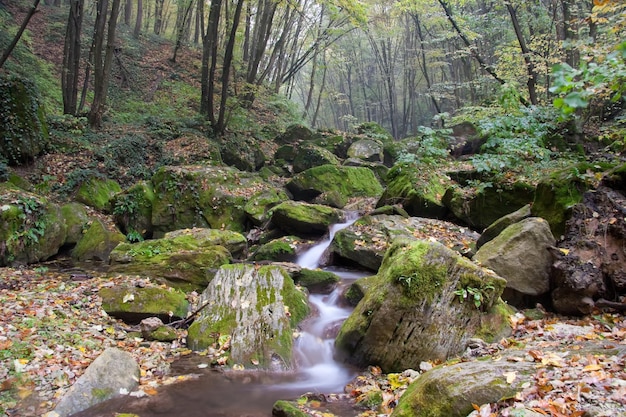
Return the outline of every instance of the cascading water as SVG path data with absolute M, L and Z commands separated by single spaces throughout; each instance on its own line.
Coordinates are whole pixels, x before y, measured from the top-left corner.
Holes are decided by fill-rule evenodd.
M 108 417 L 114 412 L 136 413 L 144 417 L 171 416 L 202 417 L 270 417 L 273 403 L 280 399 L 293 399 L 306 392 L 327 393 L 342 392 L 344 387 L 354 376 L 355 372 L 334 360 L 334 339 L 341 324 L 350 314 L 351 309 L 340 305 L 340 296 L 344 288 L 352 281 L 366 275 L 365 273 L 341 271 L 327 268 L 342 278 L 343 283 L 329 294 L 310 294 L 309 299 L 315 313 L 303 323 L 301 333 L 295 342 L 294 353 L 298 367 L 296 373 L 231 373 L 203 372 L 199 378 L 171 385 L 159 390 L 158 396 L 135 399 L 127 397 L 108 401 L 76 415 L 78 417 Z M 331 227 L 327 238 L 310 248 L 298 258 L 297 263 L 304 268 L 314 269 L 319 267 L 322 259 L 336 232 L 350 225 L 358 218 L 355 214 L 345 222 Z M 198 373 L 198 367 L 193 361 L 185 365 L 177 365 L 176 373 Z

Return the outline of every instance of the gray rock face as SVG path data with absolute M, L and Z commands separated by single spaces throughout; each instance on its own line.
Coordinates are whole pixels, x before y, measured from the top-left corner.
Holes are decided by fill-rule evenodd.
M 480 248 L 473 259 L 483 266 L 491 269 L 507 281 L 507 287 L 522 294 L 534 296 L 544 294 L 550 290 L 550 284 L 549 280 L 552 261 L 553 260 L 547 248 L 556 244 L 547 221 L 537 217 L 531 217 L 509 226 L 498 236 Z
M 93 362 L 62 398 L 54 410 L 60 417 L 69 416 L 120 394 L 120 390 L 130 392 L 138 386 L 140 374 L 140 370 L 138 365 L 130 354 L 114 348 L 108 348 Z
M 477 248 L 479 248 L 500 234 L 505 229 L 509 226 L 531 216 L 531 209 L 529 204 L 514 212 L 504 216 L 497 220 L 485 229 L 476 243 Z
M 308 314 L 308 305 L 304 293 L 297 289 L 285 270 L 277 266 L 263 266 L 256 268 L 250 264 L 224 265 L 201 296 L 199 305 L 206 305 L 195 322 L 190 327 L 188 333 L 188 345 L 194 350 L 202 350 L 214 343 L 216 336 L 230 336 L 230 348 L 229 363 L 242 365 L 248 367 L 254 364 L 264 368 L 291 368 L 292 340 L 292 333 L 297 324 Z
M 375 279 L 368 288 L 365 296 L 342 326 L 335 342 L 339 350 L 346 355 L 346 360 L 357 365 L 378 365 L 386 372 L 395 372 L 410 368 L 417 369 L 422 361 L 443 360 L 462 351 L 471 337 L 496 338 L 510 331 L 507 319 L 509 311 L 498 301 L 506 282 L 492 272 L 478 266 L 439 243 L 425 241 L 395 242 L 388 250 L 382 265 Z M 467 294 L 477 294 L 465 299 Z
M 348 157 L 352 158 L 356 158 L 371 162 L 382 162 L 384 158 L 384 154 L 383 147 L 382 143 L 371 139 L 363 139 L 354 142 L 349 148 L 347 153 Z

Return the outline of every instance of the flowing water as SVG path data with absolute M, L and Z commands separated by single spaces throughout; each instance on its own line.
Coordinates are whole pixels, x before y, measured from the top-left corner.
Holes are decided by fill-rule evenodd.
M 176 375 L 195 374 L 196 378 L 161 388 L 157 395 L 143 398 L 122 397 L 108 401 L 76 415 L 76 417 L 108 417 L 120 413 L 135 413 L 143 417 L 171 416 L 200 417 L 269 417 L 275 400 L 284 399 L 294 399 L 306 392 L 327 394 L 343 392 L 343 387 L 355 376 L 356 371 L 334 360 L 334 339 L 341 324 L 350 314 L 351 309 L 341 304 L 341 294 L 348 284 L 367 274 L 358 272 L 327 268 L 342 278 L 341 284 L 329 294 L 310 294 L 309 300 L 314 312 L 302 325 L 302 330 L 294 345 L 294 355 L 297 366 L 295 372 L 281 372 L 242 371 L 222 372 L 197 367 L 207 359 L 197 355 L 189 355 L 172 364 L 172 373 Z M 303 267 L 311 269 L 318 268 L 336 232 L 356 221 L 355 216 L 344 223 L 335 225 L 330 228 L 328 237 L 312 247 L 298 258 L 297 263 Z M 344 415 L 350 415 L 350 410 L 346 409 Z M 336 415 L 343 415 L 335 409 Z

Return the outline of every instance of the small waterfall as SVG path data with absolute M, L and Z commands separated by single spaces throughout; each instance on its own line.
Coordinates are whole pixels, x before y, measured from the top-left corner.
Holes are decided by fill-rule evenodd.
M 340 223 L 330 226 L 328 236 L 322 241 L 318 243 L 299 256 L 296 262 L 299 265 L 304 268 L 315 269 L 319 267 L 323 256 L 325 252 L 332 242 L 336 232 L 348 227 L 358 219 L 358 213 L 354 212 L 348 212 L 346 221 L 344 223 Z

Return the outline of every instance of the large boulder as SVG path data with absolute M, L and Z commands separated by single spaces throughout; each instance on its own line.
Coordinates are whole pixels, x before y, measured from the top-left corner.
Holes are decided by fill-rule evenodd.
M 179 319 L 186 318 L 189 306 L 184 293 L 179 290 L 171 288 L 155 287 L 140 287 L 123 285 L 114 287 L 104 287 L 100 289 L 98 293 L 102 300 L 102 309 L 109 315 L 121 319 L 126 322 L 131 323 L 138 323 L 147 318 L 152 317 L 157 317 L 166 323 Z
M 265 163 L 266 158 L 256 138 L 248 136 L 235 135 L 222 141 L 220 148 L 222 160 L 226 164 L 237 168 L 242 171 L 258 171 Z
M 383 162 L 384 156 L 383 144 L 379 141 L 371 139 L 361 139 L 352 143 L 347 152 L 347 156 L 350 158 L 355 158 L 370 162 Z
M 230 348 L 229 363 L 250 366 L 257 364 L 263 368 L 289 369 L 293 366 L 292 359 L 293 331 L 301 320 L 305 318 L 309 310 L 305 294 L 298 289 L 283 268 L 276 266 L 266 266 L 256 267 L 251 264 L 224 265 L 200 297 L 199 305 L 206 305 L 189 329 L 187 341 L 189 347 L 195 350 L 202 350 L 212 345 L 218 336 L 230 336 Z
M 40 196 L 19 189 L 8 183 L 0 183 L 0 267 L 16 263 L 33 263 L 46 260 L 58 253 L 60 248 L 65 242 L 67 234 L 67 227 L 63 219 L 61 208 L 57 205 Z
M 479 248 L 483 245 L 497 236 L 505 229 L 515 223 L 517 223 L 531 216 L 531 212 L 530 203 L 517 210 L 500 218 L 487 227 L 482 233 L 476 243 L 476 247 Z
M 152 208 L 152 224 L 155 237 L 161 237 L 166 232 L 174 230 L 196 227 L 233 230 L 240 232 L 245 230 L 247 217 L 244 207 L 249 196 L 270 187 L 258 174 L 240 171 L 234 168 L 210 166 L 185 166 L 181 167 L 162 167 L 152 178 L 155 196 Z
M 304 144 L 295 149 L 295 155 L 293 161 L 293 172 L 298 173 L 317 166 L 326 165 L 340 165 L 341 162 L 338 157 L 328 150 L 312 144 Z
M 246 240 L 244 236 L 236 232 L 211 229 L 194 228 L 171 232 L 160 239 L 149 240 L 133 244 L 124 243 L 115 248 L 110 257 L 110 271 L 126 274 L 132 274 L 148 276 L 169 285 L 186 289 L 203 289 L 212 280 L 216 270 L 222 265 L 229 263 L 233 258 L 234 254 L 238 255 L 243 254 L 246 246 Z
M 78 189 L 75 197 L 77 201 L 101 211 L 106 212 L 110 212 L 111 208 L 110 202 L 115 195 L 123 190 L 116 181 L 102 178 L 92 177 L 83 182 Z
M 304 141 L 310 140 L 313 136 L 313 132 L 307 127 L 303 125 L 299 124 L 295 124 L 288 126 L 285 132 L 276 137 L 275 142 L 279 144 L 292 144 Z
M 473 259 L 485 267 L 493 270 L 507 281 L 507 288 L 523 295 L 537 296 L 547 293 L 550 289 L 550 274 L 552 262 L 552 258 L 548 248 L 554 246 L 556 242 L 551 232 L 547 221 L 541 218 L 530 217 L 508 227 L 497 237 L 483 245 L 477 252 Z
M 523 385 L 529 382 L 530 377 L 524 376 L 534 373 L 536 364 L 530 361 L 520 361 L 513 357 L 511 361 L 504 360 L 496 361 L 491 360 L 464 362 L 448 366 L 438 367 L 428 371 L 411 384 L 400 399 L 391 416 L 396 417 L 467 417 L 474 409 L 473 403 L 479 405 L 498 402 L 503 398 L 510 398 L 523 389 Z
M 13 165 L 31 161 L 45 149 L 49 140 L 47 123 L 44 109 L 41 99 L 34 82 L 28 79 L 12 76 L 0 75 L 0 139 L 0 158 Z
M 123 192 L 114 196 L 111 202 L 113 215 L 116 223 L 123 233 L 136 240 L 140 238 L 148 238 L 152 237 L 152 209 L 155 198 L 154 191 L 151 183 L 145 181 L 141 181 Z
M 94 219 L 86 229 L 83 235 L 72 250 L 71 255 L 73 259 L 80 262 L 91 261 L 101 262 L 107 264 L 111 253 L 118 245 L 126 240 L 125 236 L 113 226 L 109 226 L 99 219 Z
M 67 417 L 114 397 L 119 396 L 122 391 L 131 392 L 139 385 L 140 371 L 139 366 L 130 353 L 125 352 L 115 348 L 108 348 L 90 364 L 83 375 L 71 386 L 69 390 L 61 399 L 53 411 L 55 415 L 61 417 Z
M 401 371 L 410 368 L 417 369 L 422 361 L 444 360 L 463 351 L 469 339 L 475 337 L 490 339 L 498 338 L 510 332 L 508 321 L 509 312 L 499 298 L 507 282 L 490 271 L 480 267 L 439 243 L 426 241 L 395 242 L 389 249 L 376 278 L 363 298 L 343 325 L 336 339 L 336 345 L 347 361 L 360 366 L 371 364 L 380 366 L 385 372 Z
M 284 190 L 281 188 L 275 187 L 277 188 L 268 188 L 256 193 L 249 198 L 244 207 L 244 211 L 248 217 L 255 226 L 262 226 L 266 224 L 270 218 L 270 209 L 280 203 L 288 200 L 289 198 Z
M 326 233 L 330 225 L 338 222 L 343 218 L 343 213 L 337 209 L 323 205 L 292 201 L 286 201 L 274 207 L 271 211 L 271 218 L 272 224 L 289 234 L 301 236 L 318 235 L 322 235 Z
M 380 197 L 383 191 L 382 186 L 372 171 L 363 167 L 353 167 L 345 166 L 323 165 L 306 170 L 294 176 L 286 185 L 287 189 L 291 192 L 296 200 L 313 201 L 326 204 L 334 202 L 333 207 L 343 208 L 350 198 L 359 197 Z
M 61 211 L 65 223 L 67 227 L 67 234 L 65 244 L 70 245 L 74 245 L 83 237 L 83 233 L 89 222 L 89 218 L 85 205 L 76 202 L 72 202 L 62 206 Z
M 518 182 L 500 186 L 492 186 L 490 182 L 483 182 L 481 187 L 465 187 L 455 186 L 448 188 L 443 198 L 444 203 L 454 216 L 476 230 L 483 230 L 501 217 L 513 212 L 532 202 L 535 194 L 535 187 L 527 182 Z
M 386 177 L 387 187 L 378 202 L 377 207 L 399 204 L 412 216 L 419 217 L 443 218 L 447 215 L 448 210 L 442 201 L 447 189 L 452 183 L 450 178 L 431 169 L 426 169 L 414 164 L 404 163 L 397 164 L 389 170 Z
M 382 214 L 364 216 L 346 228 L 341 230 L 336 233 L 330 248 L 332 255 L 337 259 L 346 259 L 372 271 L 377 271 L 381 264 L 386 251 L 395 239 L 400 238 L 415 240 L 436 240 L 448 247 L 454 249 L 463 254 L 469 253 L 478 237 L 478 234 L 466 228 L 441 220 L 413 217 L 404 217 L 400 215 L 391 215 Z

